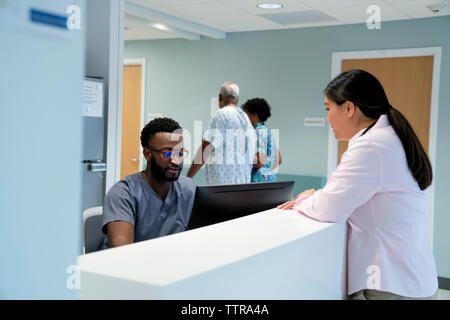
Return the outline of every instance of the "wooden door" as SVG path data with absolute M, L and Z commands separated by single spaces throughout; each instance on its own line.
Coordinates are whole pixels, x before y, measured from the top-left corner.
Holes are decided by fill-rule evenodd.
M 128 175 L 139 171 L 140 151 L 141 112 L 141 97 L 142 65 L 125 65 L 123 75 L 123 98 L 122 121 L 122 136 L 121 159 L 121 179 Z
M 385 58 L 342 60 L 342 72 L 352 69 L 361 69 L 369 72 L 375 76 L 381 83 L 385 90 L 391 105 L 401 112 L 410 123 L 426 152 L 428 152 L 430 119 L 431 97 L 433 66 L 433 56 L 420 56 L 416 57 Z M 342 155 L 347 148 L 348 142 L 339 142 L 338 153 L 338 164 Z

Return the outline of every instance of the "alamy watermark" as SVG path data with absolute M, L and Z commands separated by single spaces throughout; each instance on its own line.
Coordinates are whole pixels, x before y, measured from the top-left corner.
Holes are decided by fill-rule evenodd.
M 371 30 L 377 29 L 381 29 L 381 10 L 379 6 L 377 5 L 371 5 L 367 7 L 366 12 L 369 16 L 367 19 L 366 24 L 368 29 Z
M 69 275 L 66 281 L 66 287 L 70 290 L 80 290 L 81 288 L 81 276 L 80 267 L 76 265 L 71 265 L 67 267 L 66 272 Z
M 252 165 L 256 163 L 255 154 L 260 150 L 264 150 L 266 155 L 270 153 L 272 158 L 276 158 L 276 153 L 279 148 L 279 129 L 261 130 L 259 133 L 260 138 L 258 142 L 255 129 L 251 128 L 247 130 L 241 129 L 206 129 L 203 133 L 201 121 L 194 121 L 194 135 L 193 139 L 190 131 L 185 129 L 177 130 L 171 134 L 170 141 L 180 141 L 178 144 L 173 147 L 174 150 L 184 148 L 190 151 L 187 158 L 183 160 L 190 163 L 193 156 L 193 164 L 201 164 L 204 162 L 209 165 L 212 164 L 225 164 Z M 201 154 L 196 152 L 201 146 L 203 140 L 211 142 Z M 279 167 L 275 166 L 272 173 L 277 173 Z M 180 140 L 180 135 L 183 135 L 183 141 Z
M 367 279 L 366 283 L 367 289 L 380 290 L 381 288 L 381 270 L 379 266 L 377 265 L 371 265 L 367 268 L 366 272 L 369 276 Z
M 366 8 L 366 12 L 369 16 L 366 21 L 367 28 L 370 30 L 381 29 L 381 8 L 377 5 L 370 5 Z M 73 30 L 79 30 L 81 27 L 81 8 L 77 5 L 69 5 L 66 10 L 66 13 L 69 14 L 67 21 L 67 25 L 68 29 Z
M 66 12 L 69 15 L 67 21 L 67 28 L 70 30 L 77 30 L 81 29 L 81 10 L 79 6 L 75 5 L 71 5 L 67 7 Z

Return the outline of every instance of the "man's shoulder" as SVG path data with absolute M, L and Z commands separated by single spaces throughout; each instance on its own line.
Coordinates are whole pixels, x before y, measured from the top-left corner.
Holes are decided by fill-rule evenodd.
M 239 126 L 241 126 L 245 123 L 244 127 L 249 127 L 253 128 L 248 117 L 242 109 L 238 107 L 227 106 L 218 110 L 213 117 L 216 121 L 220 121 L 234 124 L 239 124 Z
M 245 112 L 239 107 L 231 106 L 226 106 L 222 108 L 221 108 L 215 112 L 214 116 L 221 117 L 237 117 L 235 116 L 240 115 L 244 114 L 245 116 Z
M 229 109 L 231 108 L 227 107 L 223 107 L 216 111 L 212 117 L 211 120 L 215 119 L 216 120 L 222 120 L 228 117 L 234 111 Z
M 183 192 L 187 191 L 190 192 L 195 191 L 196 186 L 192 178 L 190 178 L 185 176 L 181 176 L 177 179 L 176 183 L 182 188 Z
M 107 195 L 118 195 L 131 194 L 135 192 L 136 188 L 140 188 L 141 187 L 140 178 L 140 172 L 126 176 L 121 180 L 115 183 L 108 192 Z
M 194 196 L 195 196 L 196 186 L 192 179 L 188 177 L 182 176 L 181 176 L 177 179 L 178 180 L 174 182 L 177 186 L 176 191 L 177 189 L 179 194 L 181 192 L 182 197 L 186 200 L 192 199 L 193 202 Z

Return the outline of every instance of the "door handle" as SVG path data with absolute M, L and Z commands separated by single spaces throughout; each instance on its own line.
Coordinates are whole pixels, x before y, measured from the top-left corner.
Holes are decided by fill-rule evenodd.
M 135 158 L 131 158 L 133 159 L 130 159 L 130 161 L 135 162 L 139 162 L 139 159 Z

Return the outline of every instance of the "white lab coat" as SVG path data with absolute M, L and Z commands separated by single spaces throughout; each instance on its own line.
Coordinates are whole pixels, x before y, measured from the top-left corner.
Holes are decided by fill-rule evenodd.
M 348 150 L 343 154 L 341 162 L 338 167 L 332 174 L 325 187 L 303 201 L 298 201 L 294 208 L 319 221 L 338 222 L 348 221 L 349 226 L 348 245 L 348 295 L 363 289 L 373 289 L 410 297 L 425 297 L 433 295 L 438 288 L 435 263 L 431 248 L 427 242 L 427 201 L 426 192 L 421 190 L 409 170 L 404 150 L 402 144 L 389 122 L 386 115 L 382 115 L 374 126 L 362 136 L 363 130 L 357 133 L 349 142 Z

